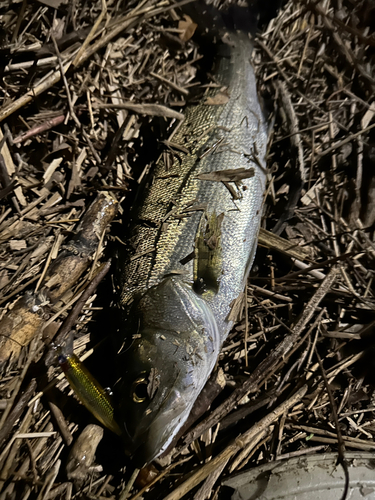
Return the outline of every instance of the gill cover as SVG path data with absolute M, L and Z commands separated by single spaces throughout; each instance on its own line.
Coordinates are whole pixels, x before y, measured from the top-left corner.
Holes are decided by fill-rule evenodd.
M 165 451 L 187 418 L 193 405 L 215 364 L 220 347 L 220 338 L 215 319 L 208 303 L 193 291 L 191 286 L 178 277 L 167 277 L 158 285 L 149 289 L 133 306 L 128 317 L 126 329 L 133 328 L 133 341 L 130 347 L 122 349 L 118 357 L 121 380 L 118 392 L 119 406 L 119 418 L 123 424 L 127 450 L 133 455 L 137 465 L 142 466 L 151 461 Z

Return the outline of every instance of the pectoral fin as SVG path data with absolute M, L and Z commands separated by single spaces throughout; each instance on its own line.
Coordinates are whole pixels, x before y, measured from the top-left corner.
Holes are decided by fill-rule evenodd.
M 224 217 L 224 213 L 217 216 L 214 212 L 211 216 L 203 215 L 199 225 L 195 242 L 194 263 L 194 291 L 200 295 L 209 294 L 216 294 L 219 288 L 220 278 L 222 270 L 221 225 Z

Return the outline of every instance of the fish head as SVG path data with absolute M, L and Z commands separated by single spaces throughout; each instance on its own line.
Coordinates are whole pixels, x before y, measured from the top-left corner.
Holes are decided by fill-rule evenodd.
M 163 282 L 147 291 L 133 308 L 133 319 L 137 318 L 139 328 L 133 339 L 131 346 L 119 355 L 121 379 L 118 395 L 119 399 L 119 419 L 124 429 L 126 447 L 137 465 L 142 466 L 150 462 L 166 450 L 189 415 L 192 407 L 214 367 L 220 348 L 221 340 L 215 319 L 208 303 L 194 292 L 191 286 L 176 278 L 167 278 Z

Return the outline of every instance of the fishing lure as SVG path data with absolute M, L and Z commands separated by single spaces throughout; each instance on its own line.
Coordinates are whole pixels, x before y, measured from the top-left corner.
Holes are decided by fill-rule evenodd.
M 99 382 L 94 378 L 85 366 L 75 354 L 66 347 L 59 346 L 55 348 L 58 352 L 58 362 L 71 388 L 77 397 L 86 408 L 107 428 L 118 435 L 121 435 L 121 430 L 114 418 L 114 410 L 109 392 L 101 386 Z

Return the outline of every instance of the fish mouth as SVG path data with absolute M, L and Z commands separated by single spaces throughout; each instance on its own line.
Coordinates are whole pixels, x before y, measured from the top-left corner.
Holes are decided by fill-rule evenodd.
M 149 414 L 144 416 L 144 421 L 139 424 L 133 436 L 127 435 L 131 442 L 130 451 L 134 464 L 137 468 L 141 468 L 148 464 L 166 451 L 174 440 L 176 434 L 186 420 L 190 410 L 182 399 L 181 394 L 175 389 L 173 389 L 164 403 L 158 410 L 155 415 Z
M 140 435 L 138 441 L 139 445 L 135 450 L 132 455 L 132 460 L 136 468 L 142 468 L 146 466 L 166 451 L 170 445 L 174 436 L 172 434 L 169 438 L 163 439 L 156 437 L 151 428 L 141 436 Z

